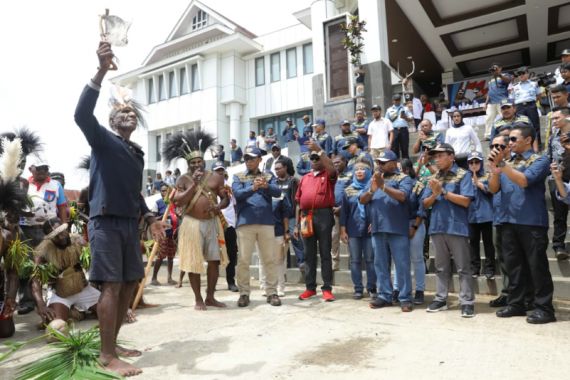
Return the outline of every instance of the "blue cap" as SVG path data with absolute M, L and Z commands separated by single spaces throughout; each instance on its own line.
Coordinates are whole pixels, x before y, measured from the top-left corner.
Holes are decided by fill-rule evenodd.
M 384 151 L 380 153 L 377 159 L 378 160 L 382 162 L 397 161 L 398 158 L 396 154 L 391 150 L 384 150 Z
M 212 166 L 212 170 L 214 171 L 218 169 L 225 169 L 225 166 L 223 162 L 221 161 L 216 161 L 218 162 L 214 162 Z
M 316 125 L 322 125 L 323 127 L 327 124 L 325 124 L 325 120 L 323 119 L 317 119 L 315 122 Z
M 502 99 L 500 103 L 500 107 L 506 106 L 510 107 L 513 106 L 513 101 L 511 99 L 505 98 L 506 99 Z
M 340 124 L 340 126 L 347 125 L 351 125 L 350 121 L 349 121 L 345 119 L 346 120 L 343 120 Z
M 475 160 L 483 161 L 484 160 L 483 157 L 482 153 L 481 153 L 477 151 L 473 151 L 471 152 L 470 152 L 467 159 L 468 161 Z
M 245 156 L 254 157 L 261 157 L 262 154 L 261 153 L 260 149 L 256 147 L 248 147 L 250 148 L 246 148 Z
M 352 144 L 358 144 L 359 142 L 359 140 L 355 137 L 347 137 L 344 144 L 342 147 L 343 150 L 345 150 L 349 148 Z

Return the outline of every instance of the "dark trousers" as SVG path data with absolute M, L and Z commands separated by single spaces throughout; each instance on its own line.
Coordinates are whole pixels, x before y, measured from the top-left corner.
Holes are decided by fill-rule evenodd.
M 409 146 L 409 133 L 408 128 L 404 127 L 402 128 L 394 128 L 393 132 L 394 134 L 394 139 L 392 149 L 396 155 L 396 156 L 400 157 L 401 152 L 401 158 L 409 158 L 408 150 Z
M 503 281 L 502 282 L 502 286 L 501 295 L 508 296 L 508 276 L 506 267 L 504 261 L 502 245 L 502 225 L 496 225 L 495 228 L 495 238 L 494 240 L 495 244 L 495 248 L 497 259 L 501 273 Z
M 480 274 L 481 265 L 480 248 L 480 241 L 482 236 L 484 246 L 485 256 L 484 274 L 495 274 L 495 249 L 493 245 L 493 231 L 492 222 L 487 222 L 485 223 L 470 223 L 469 226 L 470 236 L 469 236 L 472 270 L 474 274 Z
M 536 134 L 536 138 L 538 142 L 539 147 L 541 146 L 540 123 L 537 107 L 535 102 L 527 102 L 524 104 L 516 104 L 516 111 L 518 115 L 524 115 L 528 117 L 532 123 Z
M 507 223 L 502 226 L 502 236 L 503 254 L 509 279 L 509 287 L 508 304 L 523 311 L 525 307 L 525 295 L 527 288 L 527 284 L 532 284 L 534 291 L 534 306 L 548 313 L 555 313 L 552 303 L 553 293 L 553 284 L 546 253 L 548 243 L 547 228 L 543 227 L 511 224 Z
M 567 229 L 568 205 L 558 200 L 554 191 L 550 191 L 554 213 L 554 218 L 553 222 L 554 228 L 552 242 L 552 247 L 555 251 L 560 249 L 565 250 L 565 240 Z
M 229 226 L 224 232 L 224 237 L 226 244 L 227 251 L 229 262 L 226 268 L 226 278 L 228 286 L 231 285 L 235 285 L 235 273 L 237 261 L 238 248 L 237 241 L 237 235 L 234 227 Z
M 317 253 L 317 248 L 321 259 L 321 272 L 323 283 L 322 290 L 332 290 L 332 277 L 333 273 L 332 268 L 331 248 L 332 244 L 332 231 L 334 224 L 334 218 L 332 208 L 324 208 L 313 210 L 313 225 L 314 235 L 308 238 L 303 238 L 304 251 L 305 257 L 305 279 L 306 289 L 315 291 L 317 286 L 316 279 Z

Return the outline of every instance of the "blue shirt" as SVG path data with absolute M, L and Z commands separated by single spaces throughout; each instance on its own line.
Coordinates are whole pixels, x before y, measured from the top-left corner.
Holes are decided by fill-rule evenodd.
M 311 163 L 308 152 L 304 152 L 306 153 L 302 153 L 296 166 L 297 172 L 301 177 L 310 172 L 311 170 Z
M 300 136 L 297 140 L 300 146 L 300 151 L 301 153 L 305 153 L 309 151 L 309 147 L 305 144 L 312 139 L 311 138 L 310 136 Z
M 443 195 L 440 195 L 432 206 L 430 217 L 429 234 L 446 234 L 469 237 L 468 214 L 468 208 L 463 207 L 444 199 Z M 445 175 L 434 177 L 442 182 L 443 188 L 450 192 L 468 197 L 473 200 L 474 194 L 474 190 L 472 182 L 471 173 L 465 170 L 460 168 L 454 163 L 452 167 Z M 422 203 L 425 198 L 431 196 L 432 192 L 430 188 L 426 186 L 422 199 Z
M 529 80 L 522 82 L 520 82 L 513 86 L 514 102 L 518 104 L 526 102 L 536 102 L 539 91 L 538 85 L 534 82 Z
M 362 145 L 362 149 L 365 150 L 368 148 L 368 128 L 369 120 L 365 118 L 362 122 L 354 121 L 351 125 L 351 130 L 356 132 L 356 129 L 364 128 L 366 132 L 363 134 L 359 133 L 359 137 L 361 141 Z
M 393 128 L 397 129 L 398 128 L 408 128 L 408 121 L 400 117 L 403 110 L 407 118 L 413 117 L 409 110 L 405 106 L 401 105 L 397 106 L 393 105 L 387 109 L 385 117 L 387 117 L 392 123 Z
M 339 174 L 336 181 L 334 189 L 335 203 L 335 207 L 341 206 L 343 197 L 344 191 L 348 186 L 352 184 L 352 180 L 353 174 L 352 172 L 345 169 L 345 171 Z
M 356 237 L 369 237 L 368 229 L 369 223 L 365 213 L 364 219 L 360 214 L 359 207 L 359 197 L 360 191 L 354 188 L 351 183 L 343 192 L 342 205 L 339 218 L 340 226 L 346 228 L 347 235 L 351 238 Z M 366 205 L 364 209 L 368 210 L 368 205 Z
M 80 97 L 75 112 L 75 121 L 85 136 L 91 148 L 89 195 L 90 217 L 103 216 L 114 216 L 130 218 L 137 218 L 149 212 L 141 192 L 142 188 L 144 161 L 144 154 L 140 146 L 113 133 L 100 125 L 93 113 L 100 92 L 88 85 L 84 89 Z
M 426 213 L 425 209 L 420 201 L 422 199 L 422 195 L 425 189 L 425 186 L 423 182 L 412 178 L 413 184 L 412 189 L 408 198 L 409 208 L 409 219 L 414 219 L 419 216 L 419 217 L 424 218 L 426 217 Z
M 484 185 L 487 190 L 483 191 L 474 184 L 473 183 L 474 191 L 474 197 L 469 206 L 468 217 L 469 223 L 485 223 L 493 221 L 493 194 L 488 192 L 488 175 L 479 176 L 479 181 Z
M 236 200 L 237 226 L 254 224 L 267 225 L 274 225 L 274 220 L 272 208 L 272 197 L 280 197 L 281 191 L 272 172 L 259 172 L 255 174 L 247 172 L 240 173 L 233 176 L 232 190 Z M 257 191 L 253 191 L 253 180 L 259 176 L 263 176 L 269 185 L 267 189 L 263 189 L 259 188 Z
M 393 198 L 380 189 L 373 194 L 372 199 L 368 205 L 369 216 L 372 226 L 372 233 L 389 233 L 407 236 L 409 231 L 409 205 L 407 201 L 402 203 Z M 413 181 L 409 176 L 399 173 L 395 173 L 390 175 L 384 174 L 385 185 L 404 192 L 407 200 L 413 187 Z
M 236 145 L 236 149 L 231 149 L 230 151 L 231 155 L 231 159 L 232 163 L 238 162 L 242 162 L 241 161 L 243 157 L 243 153 L 240 147 Z
M 348 154 L 347 150 L 344 150 L 343 147 L 346 143 L 347 139 L 351 137 L 356 139 L 359 141 L 358 145 L 361 146 L 361 142 L 359 134 L 355 132 L 350 132 L 347 134 L 340 134 L 336 136 L 335 135 L 333 146 L 333 154 L 336 155 L 340 154 L 348 158 Z
M 320 134 L 315 134 L 313 138 L 318 142 L 322 150 L 324 150 L 326 154 L 330 156 L 333 152 L 333 142 L 332 137 L 326 132 L 324 132 Z
M 294 125 L 290 126 L 292 127 L 287 127 L 283 129 L 282 134 L 282 136 L 286 136 L 286 142 L 289 142 L 294 140 L 294 131 L 297 131 L 298 134 L 298 128 Z
M 506 223 L 535 226 L 548 227 L 548 217 L 545 198 L 545 180 L 549 173 L 550 162 L 546 156 L 535 154 L 531 149 L 520 155 L 515 155 L 508 161 L 508 165 L 512 166 L 515 170 L 522 172 L 526 177 L 528 185 L 525 189 L 513 183 L 504 173 L 500 173 L 500 183 L 501 197 L 500 210 L 502 214 L 499 221 L 501 224 Z
M 488 90 L 489 104 L 498 104 L 504 99 L 508 99 L 508 87 L 509 83 L 505 82 L 499 75 L 499 77 L 495 77 L 490 80 L 488 84 Z M 510 76 L 507 74 L 501 74 L 504 76 Z

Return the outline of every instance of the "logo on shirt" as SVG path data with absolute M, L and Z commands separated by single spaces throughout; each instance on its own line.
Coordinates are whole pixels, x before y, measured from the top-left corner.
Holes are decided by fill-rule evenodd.
M 44 194 L 44 201 L 48 202 L 49 203 L 53 202 L 56 198 L 56 194 L 55 191 L 47 190 L 46 190 Z

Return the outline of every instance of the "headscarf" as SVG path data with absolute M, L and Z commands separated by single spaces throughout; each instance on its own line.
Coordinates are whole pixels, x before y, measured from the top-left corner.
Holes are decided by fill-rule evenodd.
M 364 167 L 365 173 L 365 177 L 361 180 L 357 179 L 356 175 L 353 175 L 352 180 L 352 187 L 359 191 L 357 195 L 359 199 L 365 189 L 369 187 L 371 176 L 372 178 L 372 172 L 370 168 L 366 164 Z M 358 202 L 357 205 L 360 217 L 364 220 L 366 217 L 365 207 L 362 203 Z M 361 164 L 360 162 L 355 165 L 354 171 L 356 171 L 356 165 Z
M 465 125 L 463 121 L 463 115 L 462 113 L 457 111 L 453 111 L 451 115 L 453 116 L 454 113 L 459 113 L 461 116 L 461 122 L 458 124 L 457 125 L 454 121 L 453 123 L 453 117 L 451 125 L 452 123 L 453 128 L 458 128 L 464 125 Z

